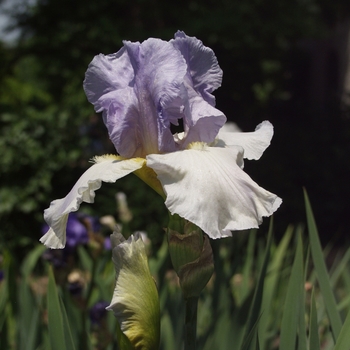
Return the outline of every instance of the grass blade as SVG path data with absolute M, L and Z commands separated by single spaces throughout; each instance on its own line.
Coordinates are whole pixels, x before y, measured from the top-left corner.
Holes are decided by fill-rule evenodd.
M 240 288 L 239 297 L 239 304 L 242 304 L 245 299 L 247 298 L 250 293 L 250 281 L 252 274 L 254 257 L 254 253 L 256 244 L 256 236 L 257 232 L 255 230 L 251 230 L 249 235 L 248 244 L 245 260 L 245 262 L 243 266 L 242 275 L 242 283 Z
M 271 261 L 267 275 L 264 284 L 264 289 L 262 305 L 263 305 L 261 318 L 259 324 L 258 330 L 261 349 L 264 350 L 268 347 L 267 343 L 269 338 L 268 330 L 271 325 L 271 321 L 272 317 L 276 317 L 269 311 L 273 309 L 272 308 L 273 301 L 276 296 L 277 283 L 282 269 L 282 265 L 286 255 L 287 249 L 291 239 L 293 231 L 293 227 L 289 226 L 286 231 L 281 241 L 274 252 L 272 254 Z
M 314 294 L 314 290 L 312 291 L 311 300 L 311 310 L 310 314 L 309 335 L 309 350 L 320 350 L 320 343 L 318 331 L 317 313 L 316 306 L 315 298 Z
M 48 300 L 48 322 L 50 342 L 52 350 L 74 350 L 74 345 L 70 333 L 69 326 L 65 311 L 62 303 L 60 300 L 57 290 L 51 266 L 49 269 Z
M 33 250 L 32 249 L 25 258 L 21 266 L 21 270 L 22 276 L 27 279 L 32 272 L 38 261 L 47 248 L 42 244 L 38 244 Z
M 248 349 L 252 340 L 257 338 L 255 333 L 258 331 L 258 321 L 261 316 L 261 307 L 263 296 L 264 283 L 265 279 L 270 256 L 270 252 L 272 241 L 273 219 L 271 217 L 266 249 L 261 269 L 258 278 L 258 280 L 249 314 L 249 316 L 246 325 L 245 334 L 241 348 L 242 349 Z
M 161 340 L 162 348 L 169 350 L 176 350 L 176 346 L 175 337 L 173 330 L 172 323 L 168 313 L 166 312 L 162 315 L 161 322 L 161 330 L 162 328 L 161 336 Z
M 335 286 L 340 277 L 349 264 L 350 258 L 350 249 L 348 249 L 340 261 L 341 262 L 337 262 L 336 266 L 332 274 L 331 273 L 330 281 L 332 286 Z
M 32 350 L 36 348 L 35 343 L 37 334 L 40 328 L 39 323 L 39 308 L 32 294 L 31 290 L 27 281 L 23 279 L 19 284 L 18 288 L 19 294 L 19 305 L 20 305 L 18 318 L 16 324 L 17 324 L 18 332 L 19 350 Z
M 304 190 L 304 194 L 309 235 L 311 253 L 321 291 L 331 326 L 333 338 L 335 343 L 340 333 L 342 326 L 341 318 L 337 310 L 337 307 L 334 295 L 332 291 L 331 285 L 328 273 L 324 259 L 322 250 L 318 235 L 318 232 L 309 200 L 306 190 Z
M 345 321 L 338 338 L 337 339 L 336 346 L 335 344 L 334 350 L 347 350 L 349 349 L 350 339 L 350 313 L 349 311 Z
M 302 304 L 301 306 L 302 294 L 304 292 L 303 249 L 301 235 L 299 235 L 298 240 L 297 249 L 293 264 L 287 291 L 282 319 L 280 342 L 280 349 L 287 350 L 295 350 L 297 337 L 300 307 L 305 308 Z M 303 308 L 301 312 L 305 312 Z

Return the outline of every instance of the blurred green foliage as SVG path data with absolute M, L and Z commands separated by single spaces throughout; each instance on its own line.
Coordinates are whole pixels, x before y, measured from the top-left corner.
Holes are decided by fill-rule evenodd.
M 289 226 L 278 243 L 274 236 L 271 223 L 269 233 L 258 234 L 256 230 L 247 231 L 221 240 L 211 240 L 215 263 L 215 273 L 199 298 L 197 343 L 198 349 L 241 350 L 293 350 L 298 349 L 347 350 L 350 339 L 350 291 L 349 248 L 340 250 L 330 246 L 322 250 L 310 205 L 306 197 L 307 232 L 302 226 Z M 105 350 L 117 349 L 117 322 L 112 313 L 100 308 L 100 312 L 91 313 L 99 302 L 103 301 L 105 306 L 111 301 L 115 280 L 115 271 L 109 250 L 103 249 L 97 232 L 86 245 L 78 245 L 75 250 L 66 251 L 65 265 L 49 264 L 45 257 L 63 251 L 57 250 L 46 251 L 45 247 L 39 243 L 24 258 L 21 264 L 8 249 L 3 252 L 1 268 L 5 273 L 0 281 L 0 350 L 58 349 Z M 161 350 L 182 349 L 183 337 L 184 305 L 177 276 L 171 268 L 167 242 L 165 238 L 159 250 L 153 251 L 147 242 L 150 269 L 157 283 L 161 308 Z
M 326 204 L 331 217 L 339 221 L 334 215 L 342 204 L 336 207 L 334 196 L 344 192 L 341 183 L 335 181 L 327 167 L 318 182 L 314 180 L 318 159 L 311 151 L 304 153 L 311 133 L 315 136 L 314 121 L 298 123 L 302 118 L 300 112 L 308 119 L 302 99 L 295 105 L 294 87 L 296 78 L 292 67 L 302 55 L 296 45 L 301 38 L 325 38 L 335 23 L 349 14 L 349 4 L 340 0 L 313 0 L 283 1 L 239 0 L 193 1 L 181 0 L 174 2 L 136 0 L 132 1 L 40 0 L 30 2 L 24 1 L 12 10 L 13 28 L 21 30 L 19 40 L 11 44 L 0 43 L 0 143 L 2 154 L 0 158 L 0 238 L 3 244 L 16 244 L 15 238 L 21 236 L 36 240 L 39 236 L 43 210 L 51 200 L 65 196 L 80 175 L 88 166 L 88 160 L 96 154 L 114 152 L 100 118 L 95 116 L 92 106 L 87 102 L 82 87 L 85 70 L 95 54 L 116 52 L 124 39 L 141 41 L 152 36 L 169 40 L 179 28 L 189 35 L 198 37 L 215 51 L 224 72 L 223 86 L 216 92 L 218 108 L 246 131 L 251 130 L 264 119 L 270 119 L 276 126 L 276 137 L 263 160 L 255 164 L 247 164 L 248 173 L 262 185 L 281 196 L 285 203 L 279 214 L 289 221 L 288 215 L 293 214 L 292 221 L 303 218 L 302 197 L 295 197 L 295 186 L 312 185 L 311 192 L 321 193 L 327 183 L 332 183 L 333 188 L 326 194 L 330 199 Z M 114 214 L 114 193 L 120 190 L 126 192 L 136 217 L 134 229 L 146 229 L 161 242 L 165 213 L 157 197 L 136 179 L 129 177 L 115 185 L 102 187 L 97 196 L 97 204 L 92 209 L 98 214 Z M 342 147 L 348 135 L 348 125 L 337 119 L 339 132 L 333 133 L 326 139 L 320 133 L 318 143 L 330 158 L 337 156 L 340 165 L 347 154 Z M 327 147 L 331 141 L 337 142 L 330 152 Z M 345 168 L 342 173 L 345 178 L 349 169 Z

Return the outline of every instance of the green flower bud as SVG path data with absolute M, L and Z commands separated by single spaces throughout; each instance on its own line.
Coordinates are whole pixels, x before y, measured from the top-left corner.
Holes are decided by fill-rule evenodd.
M 202 233 L 201 229 L 179 217 L 172 217 L 170 225 L 172 228 L 168 228 L 168 234 L 169 250 L 173 266 L 179 277 L 181 286 L 185 299 L 192 297 L 198 297 L 200 293 L 206 285 L 212 275 L 214 269 L 213 256 L 211 246 L 208 237 Z M 182 221 L 182 234 L 173 229 L 179 230 Z
M 157 288 L 149 270 L 145 246 L 139 234 L 131 235 L 126 241 L 120 233 L 112 233 L 111 239 L 113 250 L 113 260 L 116 271 L 116 285 L 111 303 L 106 310 L 112 310 L 119 323 L 121 331 L 128 339 L 133 349 L 142 350 L 150 350 L 159 348 L 160 329 L 160 309 Z M 121 349 L 130 349 L 126 343 L 125 339 L 118 337 L 118 342 Z

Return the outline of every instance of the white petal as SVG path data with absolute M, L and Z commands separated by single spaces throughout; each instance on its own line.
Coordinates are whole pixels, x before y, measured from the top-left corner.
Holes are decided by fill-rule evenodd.
M 61 199 L 55 200 L 51 203 L 49 208 L 44 211 L 44 219 L 50 227 L 49 231 L 39 240 L 48 247 L 54 249 L 59 249 L 64 248 L 66 241 L 66 226 L 69 213 L 79 210 L 81 202 L 94 203 L 95 191 L 101 187 L 102 182 L 114 182 L 134 171 L 141 168 L 145 160 L 141 158 L 136 158 L 127 160 L 123 160 L 119 157 L 115 156 L 103 156 L 95 158 L 96 164 L 92 165 L 79 179 L 67 196 Z
M 241 132 L 227 132 L 227 128 L 223 127 L 219 132 L 215 146 L 223 147 L 224 146 L 241 146 L 244 150 L 244 158 L 251 159 L 259 159 L 265 150 L 270 144 L 273 134 L 273 128 L 272 124 L 268 121 L 264 121 L 259 124 L 254 132 L 249 132 L 245 133 Z
M 238 165 L 243 152 L 240 147 L 228 148 L 209 147 L 197 142 L 196 148 L 163 155 L 153 155 L 147 156 L 147 165 L 155 170 L 167 194 L 166 205 L 172 214 L 177 214 L 192 222 L 198 226 L 212 238 L 218 238 L 232 235 L 228 230 L 240 230 L 252 228 L 257 228 L 262 221 L 262 216 L 270 216 L 280 205 L 282 201 L 275 195 L 258 186 Z
M 227 121 L 222 127 L 220 130 L 220 132 L 225 132 L 229 133 L 236 132 L 242 132 L 242 131 L 235 122 Z

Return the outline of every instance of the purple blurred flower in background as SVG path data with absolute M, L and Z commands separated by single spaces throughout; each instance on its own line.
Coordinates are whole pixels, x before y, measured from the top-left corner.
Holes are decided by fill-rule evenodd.
M 82 293 L 85 287 L 86 287 L 87 281 L 86 273 L 78 269 L 74 269 L 69 273 L 67 277 L 67 281 L 68 283 L 67 288 L 71 295 L 76 296 L 81 296 Z
M 112 245 L 111 242 L 110 237 L 105 237 L 104 240 L 104 249 L 106 250 L 110 250 L 112 249 Z
M 82 213 L 76 213 L 77 217 L 77 218 L 86 228 L 89 233 L 96 233 L 100 231 L 101 229 L 101 224 L 99 218 L 94 216 L 89 215 Z
M 78 245 L 83 244 L 87 244 L 89 240 L 88 231 L 87 227 L 79 220 L 80 215 L 84 220 L 90 220 L 92 224 L 94 222 L 94 218 L 82 214 L 72 213 L 68 216 L 67 225 L 67 240 L 65 248 L 61 251 L 48 250 L 43 253 L 43 258 L 51 263 L 54 267 L 58 268 L 65 267 L 67 263 L 67 259 L 69 255 L 73 252 Z M 49 228 L 48 224 L 44 224 L 42 229 L 42 233 L 45 234 Z
M 4 278 L 4 271 L 2 270 L 0 270 L 0 283 Z
M 56 268 L 64 268 L 67 264 L 68 257 L 70 254 L 68 247 L 60 251 L 48 249 L 43 253 L 42 258 L 50 263 Z
M 83 287 L 80 283 L 76 282 L 72 283 L 69 283 L 67 287 L 70 294 L 73 295 L 81 295 L 82 291 L 83 291 Z
M 104 301 L 99 301 L 93 305 L 89 312 L 89 316 L 91 321 L 94 325 L 99 325 L 106 314 L 107 312 L 106 308 L 109 304 L 108 302 Z
M 66 247 L 71 249 L 75 247 L 80 244 L 86 244 L 89 240 L 87 227 L 81 222 L 80 218 L 91 220 L 91 223 L 93 223 L 93 218 L 89 217 L 86 215 L 74 213 L 70 213 L 67 220 L 66 233 Z M 44 235 L 48 231 L 49 227 L 46 223 L 43 227 L 42 232 Z
M 79 219 L 77 214 L 73 213 L 71 213 L 68 218 L 67 225 L 67 241 L 66 243 L 68 247 L 73 248 L 81 244 L 86 244 L 89 240 L 87 228 L 83 225 Z

